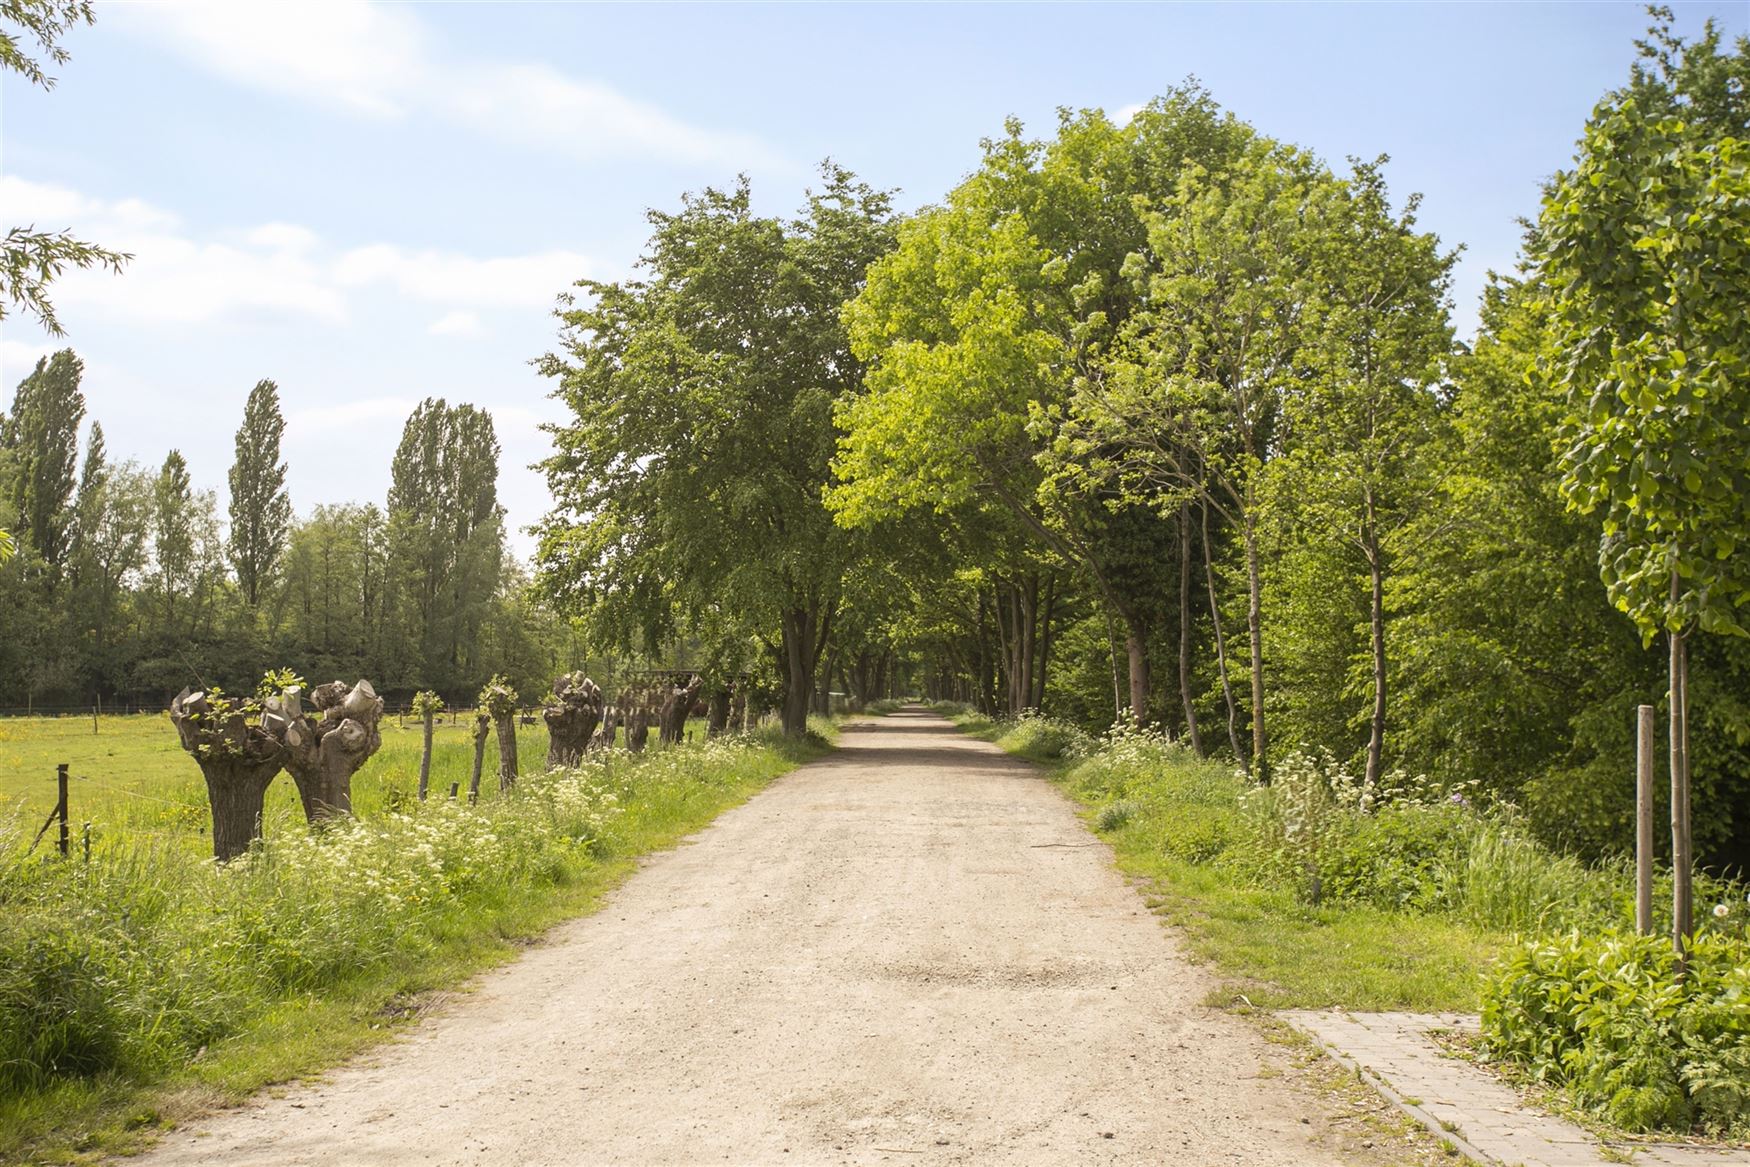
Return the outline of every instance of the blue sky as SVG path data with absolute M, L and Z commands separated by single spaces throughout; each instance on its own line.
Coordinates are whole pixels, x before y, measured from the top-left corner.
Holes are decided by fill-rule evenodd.
M 1012 114 L 1045 133 L 1060 105 L 1123 111 L 1193 74 L 1240 117 L 1332 160 L 1389 153 L 1394 193 L 1423 192 L 1422 223 L 1465 251 L 1455 292 L 1457 321 L 1468 334 L 1486 270 L 1512 265 L 1520 216 L 1535 213 L 1539 180 L 1566 161 L 1592 103 L 1625 78 L 1646 20 L 1639 3 L 1556 4 L 702 5 L 100 3 L 97 26 L 72 33 L 58 87 L 47 95 L 8 75 L 0 84 L 0 218 L 75 231 L 139 256 L 126 276 L 68 276 L 55 299 L 87 370 L 85 393 L 113 454 L 156 465 L 173 444 L 187 455 L 197 485 L 222 489 L 246 392 L 262 376 L 279 382 L 289 419 L 286 451 L 294 506 L 383 498 L 399 426 L 418 399 L 431 394 L 490 407 L 506 451 L 499 489 L 515 529 L 539 519 L 545 486 L 527 466 L 546 451 L 537 423 L 563 417 L 526 361 L 553 345 L 552 297 L 576 277 L 627 273 L 645 236 L 644 208 L 673 206 L 681 192 L 749 173 L 766 209 L 794 208 L 817 160 L 829 155 L 914 207 L 937 199 L 976 163 L 979 142 Z M 0 381 L 5 396 L 51 343 L 31 321 L 11 316 L 0 329 Z M 1710 15 L 1732 36 L 1750 31 L 1750 2 L 1676 4 L 1679 30 L 1692 35 Z

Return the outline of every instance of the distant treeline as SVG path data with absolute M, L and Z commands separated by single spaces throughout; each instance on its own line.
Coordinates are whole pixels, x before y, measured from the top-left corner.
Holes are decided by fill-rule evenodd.
M 0 566 L 0 707 L 164 706 L 183 685 L 204 683 L 248 692 L 268 667 L 290 667 L 313 680 L 368 677 L 391 698 L 427 687 L 465 703 L 493 673 L 505 673 L 532 697 L 542 693 L 572 645 L 564 624 L 525 596 L 524 575 L 507 551 L 496 485 L 500 449 L 489 414 L 473 406 L 428 398 L 409 416 L 393 461 L 387 501 L 321 505 L 295 517 L 280 449 L 284 426 L 276 385 L 264 379 L 247 395 L 225 498 L 193 488 L 184 455 L 173 448 L 156 468 L 110 458 L 100 420 L 92 420 L 79 450 L 86 414 L 80 358 L 67 349 L 40 360 L 0 419 L 0 528 L 14 534 L 17 554 Z

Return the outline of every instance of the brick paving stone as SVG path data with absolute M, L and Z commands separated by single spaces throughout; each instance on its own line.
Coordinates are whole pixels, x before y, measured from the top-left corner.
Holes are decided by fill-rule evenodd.
M 1286 1011 L 1280 1016 L 1313 1039 L 1341 1063 L 1357 1067 L 1392 1102 L 1474 1160 L 1504 1167 L 1603 1167 L 1632 1154 L 1632 1162 L 1653 1167 L 1750 1167 L 1750 1149 L 1690 1146 L 1679 1144 L 1614 1144 L 1608 1159 L 1602 1141 L 1572 1122 L 1526 1107 L 1512 1088 L 1467 1061 L 1446 1055 L 1429 1035 L 1433 1029 L 1478 1030 L 1477 1017 L 1465 1014 L 1357 1013 L 1338 1011 Z

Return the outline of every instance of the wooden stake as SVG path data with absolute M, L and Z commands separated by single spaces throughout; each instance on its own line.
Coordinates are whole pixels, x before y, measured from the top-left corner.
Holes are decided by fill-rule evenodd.
M 1654 803 L 1653 795 L 1656 723 L 1654 706 L 1643 704 L 1638 707 L 1637 718 L 1636 855 L 1636 931 L 1643 935 L 1653 935 L 1653 825 Z
M 69 826 L 69 764 L 64 763 L 57 766 L 58 798 L 56 813 L 59 820 L 59 851 L 63 858 L 68 857 L 70 849 Z

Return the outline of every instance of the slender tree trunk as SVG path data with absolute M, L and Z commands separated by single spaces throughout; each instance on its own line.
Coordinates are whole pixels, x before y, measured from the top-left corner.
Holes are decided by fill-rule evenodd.
M 714 739 L 722 735 L 729 723 L 731 710 L 731 690 L 727 687 L 721 687 L 714 690 L 710 696 L 707 706 L 707 720 L 706 729 L 707 739 Z
M 1693 865 L 1691 842 L 1688 736 L 1687 643 L 1685 633 L 1670 633 L 1669 638 L 1670 755 L 1673 888 L 1673 943 L 1680 962 L 1686 961 L 1688 944 L 1693 928 Z M 1679 597 L 1680 584 L 1674 572 L 1671 587 L 1673 602 Z
M 1371 521 L 1365 533 L 1366 552 L 1369 565 L 1371 589 L 1370 606 L 1370 627 L 1373 679 L 1373 706 L 1363 788 L 1369 795 L 1378 788 L 1382 772 L 1383 742 L 1386 726 L 1387 694 L 1387 664 L 1383 599 L 1383 571 L 1382 554 Z
M 423 745 L 419 776 L 418 797 L 421 802 L 427 799 L 433 747 L 434 727 L 434 712 L 428 708 L 423 717 Z
M 1191 603 L 1192 541 L 1188 503 L 1181 503 L 1178 523 L 1180 561 L 1178 607 L 1179 639 L 1179 656 L 1178 663 L 1179 685 L 1186 722 L 1188 740 L 1194 752 L 1200 757 L 1205 755 L 1196 713 L 1191 681 Z
M 474 753 L 468 797 L 470 803 L 477 803 L 482 778 L 486 745 L 491 727 L 491 718 L 483 712 L 477 715 L 473 731 Z
M 518 778 L 518 760 L 516 730 L 516 715 L 513 711 L 496 719 L 496 732 L 499 755 L 499 777 L 501 793 L 514 787 Z
M 1244 520 L 1244 539 L 1248 577 L 1248 630 L 1250 646 L 1252 741 L 1251 773 L 1258 782 L 1268 782 L 1267 747 L 1264 716 L 1264 673 L 1261 632 L 1261 569 L 1255 519 L 1252 509 L 1248 507 Z
M 1202 543 L 1206 584 L 1217 656 L 1218 672 L 1226 709 L 1228 734 L 1235 759 L 1244 763 L 1246 756 L 1239 738 L 1237 705 L 1232 685 L 1220 612 L 1220 605 L 1213 564 L 1213 556 L 1208 527 L 1208 504 L 1205 500 L 1201 505 Z
M 1114 701 L 1114 723 L 1123 719 L 1124 702 L 1122 692 L 1122 681 L 1119 662 L 1119 649 L 1118 640 L 1113 619 L 1109 614 L 1107 618 Z
M 1034 676 L 1034 692 L 1033 707 L 1043 710 L 1047 681 L 1047 673 L 1053 638 L 1053 620 L 1057 598 L 1055 580 L 1048 583 L 1040 624 L 1038 664 Z
M 1145 724 L 1150 687 L 1146 641 L 1140 619 L 1127 614 L 1125 643 L 1128 662 L 1130 713 L 1133 720 L 1139 726 Z

